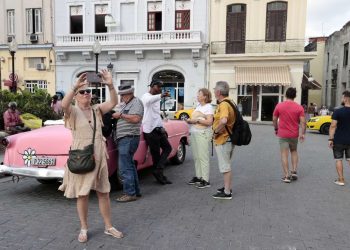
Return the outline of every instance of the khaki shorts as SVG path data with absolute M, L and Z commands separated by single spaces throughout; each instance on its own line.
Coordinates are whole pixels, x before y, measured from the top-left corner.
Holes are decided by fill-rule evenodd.
M 234 144 L 233 146 L 231 142 L 226 142 L 225 144 L 219 145 L 215 145 L 215 149 L 217 154 L 218 164 L 219 169 L 220 173 L 224 173 L 232 171 L 231 170 L 231 165 L 233 160 L 233 156 Z
M 279 138 L 280 149 L 288 149 L 293 150 L 291 151 L 297 150 L 298 140 L 298 138 Z

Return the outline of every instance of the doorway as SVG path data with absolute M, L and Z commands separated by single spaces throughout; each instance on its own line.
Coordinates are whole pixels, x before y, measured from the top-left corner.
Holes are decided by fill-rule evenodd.
M 153 75 L 152 79 L 155 80 L 160 80 L 164 83 L 163 90 L 161 91 L 165 92 L 166 91 L 170 93 L 170 97 L 168 97 L 163 100 L 161 100 L 161 110 L 168 111 L 176 111 L 180 109 L 183 109 L 184 103 L 184 81 L 185 81 L 184 77 L 180 72 L 169 70 L 166 70 L 158 72 L 157 73 Z
M 274 110 L 279 101 L 279 96 L 262 96 L 261 116 L 261 121 L 272 121 L 273 113 Z

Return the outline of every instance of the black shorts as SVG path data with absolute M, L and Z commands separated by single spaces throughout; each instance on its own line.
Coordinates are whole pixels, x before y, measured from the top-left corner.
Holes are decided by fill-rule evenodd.
M 350 145 L 339 144 L 335 144 L 333 147 L 333 151 L 334 159 L 338 160 L 342 160 L 344 157 L 344 153 L 345 155 L 346 160 L 350 160 Z

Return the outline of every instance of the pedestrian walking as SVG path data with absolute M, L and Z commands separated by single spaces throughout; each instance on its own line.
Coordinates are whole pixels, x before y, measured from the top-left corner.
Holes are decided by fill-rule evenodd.
M 197 96 L 198 105 L 192 114 L 192 118 L 186 120 L 191 126 L 190 130 L 191 136 L 191 142 L 192 154 L 194 159 L 195 169 L 195 176 L 187 183 L 190 185 L 196 185 L 197 188 L 203 188 L 210 187 L 209 176 L 210 169 L 209 162 L 209 145 L 211 141 L 212 135 L 212 131 L 211 126 L 213 123 L 213 109 L 211 103 L 212 99 L 211 97 L 211 93 L 207 88 L 203 88 L 198 91 Z
M 134 95 L 134 87 L 129 83 L 118 86 L 118 93 L 121 97 L 121 103 L 118 111 L 114 112 L 112 116 L 117 120 L 116 125 L 116 133 L 114 133 L 114 140 L 118 149 L 118 169 L 123 181 L 123 190 L 124 194 L 116 199 L 119 202 L 127 202 L 134 201 L 141 196 L 137 171 L 134 160 L 134 155 L 138 147 L 140 138 L 140 130 L 143 113 L 143 105 L 141 100 Z
M 168 157 L 171 152 L 172 148 L 168 140 L 166 132 L 164 128 L 160 113 L 160 104 L 161 98 L 170 96 L 169 92 L 162 93 L 163 82 L 158 80 L 154 80 L 149 84 L 150 90 L 141 97 L 144 107 L 144 114 L 142 122 L 144 136 L 145 140 L 149 147 L 152 156 L 153 164 L 153 174 L 156 179 L 159 183 L 163 185 L 172 183 L 164 174 L 164 167 Z M 162 152 L 159 151 L 162 149 Z
M 223 174 L 224 182 L 224 187 L 218 189 L 216 194 L 213 195 L 213 198 L 218 199 L 232 199 L 232 191 L 231 187 L 232 177 L 231 166 L 233 158 L 233 154 L 234 146 L 230 141 L 229 134 L 227 130 L 228 129 L 231 131 L 235 122 L 236 115 L 230 104 L 223 100 L 229 100 L 229 86 L 227 82 L 223 81 L 218 81 L 214 89 L 214 93 L 218 103 L 218 106 L 214 114 L 213 131 L 213 137 L 214 141 L 215 149 L 217 155 L 219 171 Z
M 342 102 L 345 104 L 341 108 L 334 110 L 332 116 L 332 120 L 329 132 L 329 140 L 328 138 L 329 147 L 333 149 L 333 155 L 336 162 L 336 167 L 338 178 L 334 183 L 343 187 L 345 184 L 343 172 L 343 161 L 344 155 L 350 166 L 350 91 L 343 91 Z
M 295 102 L 293 101 L 296 97 L 296 88 L 288 88 L 285 95 L 286 99 L 284 102 L 277 104 L 273 113 L 273 122 L 275 133 L 279 139 L 281 159 L 284 175 L 281 180 L 286 183 L 290 183 L 292 179 L 293 180 L 297 180 L 298 176 L 297 174 L 298 164 L 298 154 L 297 149 L 298 141 L 303 142 L 305 138 L 306 124 L 305 116 L 303 107 Z M 289 175 L 289 165 L 288 161 L 289 153 L 290 151 L 291 157 L 292 169 Z M 301 129 L 302 131 L 299 137 L 299 127 L 301 124 Z
M 98 199 L 100 211 L 104 221 L 105 227 L 104 233 L 112 236 L 116 238 L 122 238 L 124 234 L 113 227 L 111 221 L 110 200 L 109 195 L 110 189 L 110 185 L 108 177 L 108 169 L 106 156 L 107 154 L 105 140 L 102 134 L 102 115 L 110 111 L 117 103 L 116 91 L 113 86 L 112 75 L 106 70 L 102 70 L 101 74 L 102 78 L 102 84 L 104 84 L 109 88 L 110 96 L 110 100 L 97 105 L 91 106 L 91 89 L 87 88 L 88 83 L 86 79 L 86 73 L 81 74 L 72 88 L 62 100 L 62 107 L 64 111 L 65 126 L 71 130 L 73 139 L 71 147 L 71 150 L 80 149 L 84 149 L 87 145 L 91 144 L 94 126 L 96 130 L 94 141 L 94 156 L 96 165 L 93 171 L 83 174 L 73 174 L 66 166 L 62 185 L 59 188 L 67 198 L 77 198 L 77 209 L 81 227 L 78 237 L 78 241 L 82 243 L 87 242 L 88 238 L 88 223 L 87 219 L 88 213 L 88 204 L 90 191 L 95 189 Z M 76 103 L 74 106 L 71 104 L 74 97 Z
M 329 115 L 329 111 L 327 107 L 326 106 L 322 106 L 322 107 L 319 112 L 319 113 L 320 116 L 324 116 Z

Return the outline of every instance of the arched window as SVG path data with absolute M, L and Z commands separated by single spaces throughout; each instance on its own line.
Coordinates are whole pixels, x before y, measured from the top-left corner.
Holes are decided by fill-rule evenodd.
M 284 41 L 286 40 L 286 36 L 287 14 L 287 3 L 285 2 L 275 1 L 277 2 L 271 2 L 267 4 L 266 26 L 266 41 Z

